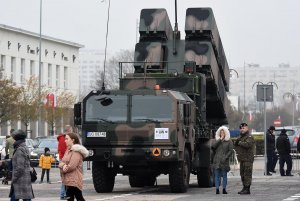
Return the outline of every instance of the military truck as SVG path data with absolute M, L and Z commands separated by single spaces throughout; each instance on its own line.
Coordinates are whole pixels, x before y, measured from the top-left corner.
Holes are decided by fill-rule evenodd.
M 92 172 L 95 191 L 100 193 L 113 191 L 116 174 L 128 175 L 130 187 L 154 186 L 157 177 L 161 174 L 168 174 L 171 192 L 182 193 L 187 191 L 191 173 L 197 175 L 199 187 L 213 187 L 213 171 L 211 165 L 211 141 L 217 128 L 227 123 L 226 110 L 228 103 L 226 92 L 229 88 L 229 69 L 212 10 L 211 8 L 188 8 L 186 12 L 185 39 L 181 39 L 176 23 L 173 31 L 166 9 L 142 9 L 140 16 L 140 24 L 139 28 L 140 38 L 135 47 L 134 62 L 119 62 L 120 85 L 118 90 L 107 90 L 103 89 L 91 91 L 83 100 L 74 106 L 74 121 L 82 130 L 82 143 L 91 152 L 87 160 L 92 162 Z

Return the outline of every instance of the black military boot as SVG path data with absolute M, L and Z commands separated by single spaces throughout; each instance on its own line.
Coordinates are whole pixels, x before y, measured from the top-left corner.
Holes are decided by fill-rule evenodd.
M 240 193 L 242 195 L 250 194 L 250 186 L 245 186 L 245 190 Z
M 228 194 L 225 188 L 223 190 L 223 194 Z
M 246 188 L 244 185 L 242 190 L 237 193 L 240 194 L 245 191 L 245 187 Z

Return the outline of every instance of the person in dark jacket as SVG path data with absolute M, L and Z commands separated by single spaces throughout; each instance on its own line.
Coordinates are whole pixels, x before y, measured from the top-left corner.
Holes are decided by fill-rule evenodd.
M 30 164 L 29 151 L 25 143 L 26 133 L 22 130 L 17 130 L 12 133 L 14 135 L 12 135 L 15 141 L 14 146 L 14 152 L 11 160 L 12 164 L 12 177 L 11 188 L 9 196 L 11 199 L 11 201 L 15 201 L 21 199 L 23 199 L 23 201 L 31 201 L 31 199 L 35 197 L 34 196 L 31 181 L 31 177 L 30 173 L 31 169 Z
M 237 192 L 242 195 L 249 194 L 250 194 L 250 188 L 252 181 L 253 164 L 254 160 L 255 142 L 252 136 L 249 131 L 249 129 L 247 123 L 243 123 L 241 124 L 240 125 L 240 136 L 235 142 L 235 147 L 237 154 L 238 160 L 240 163 L 240 174 L 243 185 L 243 189 L 241 191 Z
M 226 188 L 227 186 L 227 172 L 229 172 L 230 168 L 229 161 L 230 157 L 233 153 L 233 144 L 230 138 L 230 133 L 227 127 L 223 126 L 221 126 L 216 132 L 215 138 L 215 142 L 213 143 L 212 148 L 214 152 L 213 165 L 215 176 L 215 178 L 216 194 L 220 194 L 219 189 L 220 182 L 221 180 L 221 176 L 223 179 L 222 184 L 223 190 L 223 194 L 227 194 Z
M 274 136 L 275 127 L 271 125 L 267 131 L 266 135 L 267 143 L 267 174 L 265 175 L 272 175 L 271 172 L 274 173 L 276 173 L 275 168 L 278 158 L 276 153 L 275 152 L 275 134 Z
M 292 166 L 292 159 L 290 154 L 291 150 L 289 139 L 286 133 L 286 129 L 282 129 L 280 134 L 276 141 L 276 147 L 279 155 L 279 159 L 280 171 L 281 176 L 294 176 L 291 174 Z M 284 170 L 284 166 L 285 162 L 287 164 L 287 168 L 285 172 Z

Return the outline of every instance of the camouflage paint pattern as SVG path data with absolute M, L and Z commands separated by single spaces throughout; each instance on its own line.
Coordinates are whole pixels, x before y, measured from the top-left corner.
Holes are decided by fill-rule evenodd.
M 151 38 L 158 38 L 164 40 L 173 40 L 173 30 L 166 10 L 164 9 L 143 9 L 141 10 L 140 19 L 139 31 L 140 33 L 140 39 L 141 41 L 146 40 L 150 37 Z
M 180 92 L 172 91 L 169 90 L 162 92 L 162 90 L 132 90 L 128 91 L 123 90 L 119 91 L 112 91 L 111 95 L 126 94 L 129 96 L 144 94 L 155 94 L 158 96 L 170 96 L 172 99 L 172 113 L 175 118 L 170 122 L 160 122 L 156 123 L 144 122 L 118 123 L 96 122 L 87 122 L 83 124 L 82 130 L 84 136 L 88 132 L 106 132 L 106 137 L 90 137 L 83 137 L 83 144 L 91 149 L 95 149 L 96 157 L 89 157 L 89 160 L 93 160 L 108 161 L 113 160 L 116 165 L 126 165 L 135 164 L 139 162 L 147 164 L 149 162 L 154 161 L 174 161 L 183 160 L 183 154 L 184 148 L 188 143 L 192 152 L 194 152 L 194 135 L 192 125 L 183 125 L 182 115 L 180 113 L 178 103 L 191 103 L 192 111 L 195 111 L 195 104 L 188 96 Z M 169 128 L 169 139 L 167 140 L 154 139 L 154 128 Z M 169 157 L 165 157 L 161 154 L 158 156 L 154 156 L 152 152 L 156 148 L 173 150 L 177 153 Z M 85 99 L 97 96 L 99 93 L 94 94 L 90 93 Z M 191 119 L 195 118 L 195 113 L 192 112 Z M 85 100 L 82 108 L 85 108 Z
M 254 162 L 240 162 L 240 169 L 241 181 L 242 179 L 243 186 L 250 186 L 252 182 L 253 163 Z
M 83 144 L 94 151 L 94 155 L 86 160 L 107 162 L 106 164 L 116 172 L 131 175 L 142 175 L 150 173 L 156 175 L 169 173 L 170 162 L 183 161 L 185 148 L 189 151 L 192 164 L 191 172 L 196 174 L 200 167 L 210 169 L 210 143 L 214 136 L 214 130 L 220 126 L 227 123 L 226 110 L 228 104 L 226 92 L 229 88 L 229 69 L 213 14 L 210 8 L 191 8 L 187 10 L 185 31 L 186 35 L 185 41 L 173 36 L 173 31 L 166 9 L 145 9 L 141 11 L 139 28 L 140 38 L 135 47 L 134 59 L 132 63 L 133 73 L 122 73 L 122 63 L 120 69 L 120 90 L 111 90 L 107 96 L 113 97 L 123 95 L 127 96 L 127 121 L 119 122 L 111 122 L 107 119 L 96 121 L 86 121 L 86 104 L 88 99 L 102 95 L 104 91 L 94 91 L 85 97 L 82 104 L 82 124 Z M 142 122 L 130 120 L 132 105 L 132 98 L 137 95 L 144 95 L 167 96 L 171 98 L 172 116 L 172 121 L 148 121 Z M 168 140 L 154 139 L 154 128 L 169 128 L 169 136 Z M 87 137 L 87 132 L 105 132 L 106 137 Z M 166 157 L 161 153 L 166 149 L 171 150 L 170 156 Z M 188 107 L 191 111 L 189 117 L 183 116 Z M 159 85 L 161 90 L 154 90 L 155 85 Z M 192 72 L 185 70 L 192 65 Z M 156 155 L 156 147 L 162 152 Z M 141 109 L 149 105 L 139 105 Z M 160 106 L 160 101 L 154 103 Z M 120 108 L 114 108 L 111 110 L 120 110 Z
M 196 40 L 194 39 L 202 40 L 206 40 L 211 41 L 213 46 L 216 57 L 217 62 L 220 69 L 222 78 L 224 83 L 224 85 L 227 91 L 229 90 L 229 83 L 230 75 L 229 68 L 223 47 L 222 43 L 216 23 L 213 13 L 212 8 L 188 8 L 186 12 L 186 22 L 185 24 L 186 40 Z

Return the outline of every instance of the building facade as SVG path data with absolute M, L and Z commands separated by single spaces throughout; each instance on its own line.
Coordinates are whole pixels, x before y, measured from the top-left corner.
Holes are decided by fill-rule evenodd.
M 230 95 L 234 96 L 238 96 L 240 101 L 239 105 L 240 107 L 239 109 L 243 111 L 245 105 L 246 110 L 249 110 L 255 112 L 259 112 L 262 108 L 262 102 L 257 102 L 256 91 L 256 86 L 259 82 L 265 84 L 269 83 L 274 85 L 273 89 L 274 99 L 273 103 L 268 103 L 267 106 L 269 108 L 274 106 L 278 107 L 283 105 L 287 101 L 282 97 L 287 93 L 295 94 L 300 93 L 300 81 L 298 78 L 300 75 L 299 67 L 293 67 L 288 64 L 279 64 L 278 66 L 270 67 L 263 67 L 258 64 L 245 64 L 244 66 L 236 69 L 238 76 L 233 73 L 230 81 Z
M 103 72 L 104 56 L 105 58 L 104 51 L 93 49 L 81 49 L 79 52 L 80 61 L 79 62 L 79 69 L 80 91 L 80 95 L 84 97 L 87 94 L 93 89 L 94 89 L 96 85 L 96 83 L 95 82 L 97 78 L 99 81 L 100 72 Z
M 0 79 L 10 79 L 19 86 L 24 85 L 31 76 L 39 77 L 39 55 L 41 52 L 41 85 L 44 86 L 54 92 L 61 91 L 68 91 L 78 98 L 79 88 L 78 72 L 79 68 L 79 48 L 83 47 L 82 45 L 75 43 L 43 35 L 42 37 L 41 50 L 39 48 L 39 34 L 9 26 L 0 24 Z M 42 126 L 43 133 L 39 134 L 37 130 L 37 123 L 30 123 L 31 137 L 36 136 L 47 135 L 48 131 L 47 124 L 43 123 Z M 7 126 L 1 127 L 1 135 L 6 135 L 8 131 L 12 126 L 15 129 L 22 128 L 20 121 L 15 125 L 8 124 Z

